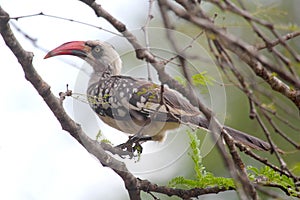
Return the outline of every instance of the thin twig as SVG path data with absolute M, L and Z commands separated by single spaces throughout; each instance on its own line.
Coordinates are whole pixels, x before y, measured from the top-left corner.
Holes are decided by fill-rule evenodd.
M 146 48 L 150 53 L 150 45 L 149 38 L 148 27 L 150 23 L 150 21 L 155 17 L 152 14 L 153 4 L 155 0 L 149 0 L 148 13 L 146 21 L 143 27 L 142 28 L 143 32 L 144 30 L 144 35 Z M 151 73 L 150 68 L 150 64 L 151 63 L 147 62 L 147 66 L 148 80 L 151 81 L 152 81 Z
M 300 36 L 300 31 L 296 31 L 294 32 L 288 33 L 285 35 L 280 37 L 280 38 L 280 39 L 277 39 L 274 40 L 269 42 L 268 44 L 264 43 L 254 44 L 255 48 L 259 50 L 263 50 L 263 49 L 278 45 L 280 42 L 280 40 L 281 39 L 281 40 L 286 41 L 294 38 Z
M 40 13 L 26 15 L 14 17 L 10 17 L 10 19 L 14 19 L 17 20 L 25 18 L 40 16 L 44 16 L 46 17 L 53 18 L 66 21 L 73 22 L 84 25 L 95 28 L 99 29 L 112 34 L 120 37 L 124 37 L 122 35 L 109 30 L 89 23 L 76 20 L 69 18 L 62 17 L 48 14 L 42 13 L 44 12 L 38 12 Z
M 295 89 L 292 89 L 278 78 L 274 76 L 274 74 L 267 69 L 269 69 L 276 73 L 283 79 L 289 82 L 296 87 L 300 87 L 300 82 L 296 79 L 295 79 L 290 75 L 281 71 L 264 56 L 255 51 L 254 47 L 240 40 L 240 39 L 220 28 L 215 26 L 212 22 L 206 20 L 192 15 L 179 7 L 172 4 L 168 4 L 169 9 L 173 11 L 176 15 L 191 22 L 197 26 L 206 29 L 209 33 L 215 35 L 212 37 L 216 37 L 225 48 L 233 52 L 250 67 L 254 71 L 256 75 L 262 78 L 271 86 L 273 90 L 279 92 L 287 97 L 294 102 L 296 106 L 300 109 L 300 98 L 298 98 L 298 94 L 299 95 Z
M 258 27 L 253 21 L 253 17 L 251 18 L 245 18 L 248 22 L 254 31 L 265 43 L 270 51 L 274 53 L 274 58 L 276 59 L 280 58 L 279 59 L 289 70 L 294 77 L 295 78 L 297 79 L 296 73 L 294 69 L 291 67 L 290 60 L 276 49 L 275 46 L 268 45 L 271 43 L 271 42 L 268 37 L 265 36 L 265 35 Z M 278 39 L 281 44 L 293 55 L 295 55 L 295 54 L 291 48 L 287 47 L 286 43 L 282 40 L 280 38 L 276 31 L 274 30 L 274 26 L 268 26 L 265 28 L 268 28 Z M 231 2 L 227 1 L 226 2 L 228 5 L 229 3 L 231 7 L 235 7 L 235 9 L 240 9 Z M 243 10 L 247 12 L 244 5 L 240 0 L 239 2 Z M 280 69 L 277 70 L 279 70 L 284 67 L 279 66 Z

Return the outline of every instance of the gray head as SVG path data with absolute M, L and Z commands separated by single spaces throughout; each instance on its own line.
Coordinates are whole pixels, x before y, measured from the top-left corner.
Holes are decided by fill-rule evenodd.
M 112 45 L 108 44 L 108 43 L 97 40 L 91 40 L 89 41 L 74 41 L 65 43 L 49 52 L 45 57 L 46 58 L 61 55 L 71 55 L 76 56 L 84 60 L 90 64 L 93 68 L 94 72 L 98 74 L 107 73 L 111 75 L 119 75 L 121 71 L 122 63 L 118 53 L 115 50 Z

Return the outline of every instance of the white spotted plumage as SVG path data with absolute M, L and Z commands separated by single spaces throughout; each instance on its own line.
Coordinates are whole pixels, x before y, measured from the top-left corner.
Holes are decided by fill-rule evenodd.
M 152 140 L 159 141 L 163 140 L 166 131 L 176 128 L 182 123 L 192 124 L 207 129 L 209 126 L 208 121 L 202 117 L 198 109 L 193 106 L 177 92 L 166 87 L 161 91 L 161 86 L 144 79 L 136 79 L 126 76 L 120 75 L 122 66 L 122 62 L 118 54 L 110 44 L 96 40 L 94 41 L 75 41 L 66 43 L 49 52 L 45 57 L 46 58 L 58 55 L 72 55 L 77 56 L 85 60 L 93 68 L 93 72 L 89 81 L 87 93 L 90 106 L 99 116 L 105 123 L 128 134 L 137 134 L 142 137 L 150 135 Z M 237 130 L 225 126 L 224 129 L 236 140 L 250 147 L 262 150 L 269 150 L 271 149 L 269 144 L 257 138 Z

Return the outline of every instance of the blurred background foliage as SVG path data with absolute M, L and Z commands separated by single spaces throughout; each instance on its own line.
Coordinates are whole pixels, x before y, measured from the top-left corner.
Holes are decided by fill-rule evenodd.
M 262 79 L 258 78 L 234 55 L 234 62 L 249 83 L 251 83 L 251 87 L 264 106 L 268 107 L 275 111 L 279 116 L 298 128 L 298 130 L 293 130 L 286 124 L 278 120 L 274 120 L 280 129 L 287 134 L 291 138 L 298 143 L 300 142 L 299 127 L 300 129 L 299 116 L 299 112 L 295 105 L 280 94 L 273 92 L 269 86 Z M 298 9 L 300 6 L 300 2 L 296 0 L 286 1 L 259 1 L 243 1 L 248 11 L 257 17 L 273 23 L 282 36 L 290 32 L 300 30 L 299 23 L 300 17 Z M 248 98 L 238 89 L 223 75 L 227 99 L 225 99 L 227 108 L 225 124 L 256 136 L 266 140 L 266 137 L 257 122 L 249 118 L 249 105 Z M 253 31 L 246 20 L 234 14 L 223 11 L 208 3 L 203 1 L 203 7 L 207 7 L 206 11 L 211 16 L 215 16 L 215 23 L 222 27 L 242 40 L 254 45 L 263 42 Z M 283 157 L 289 167 L 296 175 L 300 176 L 300 152 L 296 150 L 280 136 L 268 125 L 272 138 L 276 145 L 287 152 Z M 228 177 L 229 175 L 216 148 L 214 148 L 210 153 L 203 158 L 203 164 L 207 170 L 217 176 L 221 176 Z M 202 31 L 198 28 L 187 22 L 179 19 L 174 15 L 176 30 L 193 38 Z M 234 192 L 228 192 L 215 195 L 207 195 L 198 199 L 232 199 L 237 198 Z M 262 164 L 241 153 L 243 161 L 250 166 L 263 167 Z M 295 38 L 286 43 L 300 53 L 300 38 Z M 256 153 L 266 158 L 273 163 L 279 166 L 278 160 L 274 156 L 264 152 L 258 152 Z M 205 34 L 196 39 L 203 47 L 209 51 Z M 160 13 L 155 13 L 155 18 L 151 22 L 151 26 L 158 27 L 162 26 L 161 21 L 158 17 Z M 292 59 L 292 64 L 300 75 L 299 64 Z M 270 40 L 275 39 L 268 30 L 264 30 L 264 34 L 269 37 Z M 268 50 L 263 50 L 262 53 L 271 60 L 275 60 L 268 54 Z M 194 171 L 190 167 L 190 176 L 186 178 L 196 177 Z M 201 142 L 204 140 L 205 134 L 197 134 Z M 289 56 L 282 48 L 278 48 L 284 55 Z M 188 170 L 183 165 L 181 170 Z M 158 38 L 162 35 L 156 35 Z M 264 119 L 266 124 L 269 123 Z
M 300 14 L 299 15 L 300 0 L 262 0 L 244 1 L 244 3 L 249 12 L 258 17 L 268 21 L 274 23 L 277 30 L 283 35 L 289 32 L 299 30 Z M 257 123 L 249 118 L 249 105 L 247 97 L 229 81 L 227 80 L 226 76 L 222 75 L 226 92 L 226 99 L 222 99 L 226 106 L 226 112 L 216 114 L 225 118 L 225 124 L 232 127 L 266 140 L 263 132 Z M 272 91 L 268 85 L 258 78 L 235 56 L 233 56 L 235 64 L 250 83 L 263 105 L 275 110 L 279 116 L 300 129 L 299 116 L 299 112 L 295 105 L 278 93 Z M 202 1 L 202 6 L 210 16 L 215 16 L 215 23 L 224 28 L 229 32 L 237 36 L 241 39 L 251 44 L 263 43 L 252 30 L 247 22 L 237 15 L 225 12 L 205 1 Z M 142 77 L 147 78 L 146 63 L 135 58 L 135 54 L 123 38 L 114 38 L 110 41 L 122 55 L 124 66 L 123 73 L 138 77 Z M 171 58 L 174 54 L 161 50 L 172 48 L 166 37 L 159 11 L 156 4 L 153 10 L 153 18 L 150 23 L 151 31 L 149 35 L 150 39 L 150 46 L 154 47 L 153 52 L 162 57 Z M 150 178 L 156 183 L 166 185 L 173 178 L 180 175 L 190 179 L 195 179 L 194 163 L 187 153 L 185 158 L 175 170 L 166 174 L 159 174 Z M 283 156 L 289 167 L 296 175 L 300 176 L 300 152 L 293 149 L 290 144 L 285 141 L 268 126 L 271 130 L 272 138 L 277 146 L 288 152 Z M 202 163 L 206 170 L 212 173 L 216 176 L 225 177 L 229 177 L 229 173 L 223 164 L 222 158 L 214 147 L 208 154 L 202 157 Z M 137 9 L 131 12 L 138 12 L 135 16 L 127 19 L 124 22 L 129 29 L 136 28 L 136 34 L 140 41 L 144 41 L 144 35 L 140 29 L 145 23 L 147 16 L 146 10 L 148 1 L 139 1 L 139 5 L 144 9 Z M 192 38 L 196 37 L 202 30 L 183 20 L 178 19 L 178 17 L 171 15 L 175 23 L 177 31 Z M 299 143 L 300 139 L 299 131 L 291 129 L 284 123 L 275 120 L 281 130 L 288 134 L 293 140 Z M 217 194 L 206 195 L 198 199 L 238 199 L 234 191 Z M 249 166 L 262 167 L 263 165 L 241 153 L 243 161 Z M 210 54 L 205 33 L 197 37 L 197 42 Z M 206 73 L 210 68 L 211 62 L 203 61 L 206 68 L 202 68 L 201 63 L 192 63 L 196 69 Z M 199 95 L 209 103 L 209 94 L 206 86 L 199 86 Z M 300 52 L 300 40 L 298 37 L 286 42 L 298 52 Z M 168 67 L 172 73 L 176 76 L 182 77 L 179 66 L 175 64 L 169 63 Z M 256 152 L 277 165 L 278 163 L 274 156 L 264 152 Z M 170 147 L 169 154 L 161 157 L 156 157 L 152 164 L 172 156 L 172 150 Z M 197 133 L 200 143 L 205 141 L 206 132 L 202 130 Z M 293 60 L 292 64 L 300 76 L 300 65 Z M 261 52 L 271 60 L 274 60 L 266 49 Z M 152 69 L 151 74 L 156 82 L 157 81 L 156 72 Z M 153 199 L 150 195 L 143 193 L 143 199 Z M 272 37 L 268 30 L 263 31 L 272 39 Z M 289 56 L 282 48 L 278 48 L 285 55 Z M 174 146 L 180 146 L 182 141 L 179 140 Z M 165 195 L 156 195 L 162 199 L 166 199 Z M 217 82 L 212 81 L 214 85 L 211 87 L 219 86 Z M 266 92 L 267 95 L 261 94 L 258 90 Z M 58 31 L 50 34 L 63 34 Z M 75 28 L 83 28 L 82 24 L 78 27 L 74 25 Z M 91 32 L 96 29 L 88 29 L 87 32 Z M 174 196 L 167 199 L 179 199 Z M 100 38 L 103 36 L 94 34 Z M 129 47 L 132 51 L 126 51 Z M 39 31 L 46 31 L 43 28 Z M 92 133 L 97 134 L 98 130 Z M 62 22 L 63 26 L 67 23 Z M 134 69 L 130 66 L 136 66 Z M 139 163 L 130 163 L 134 165 Z M 192 52 L 196 54 L 200 52 Z M 184 39 L 187 43 L 187 38 Z

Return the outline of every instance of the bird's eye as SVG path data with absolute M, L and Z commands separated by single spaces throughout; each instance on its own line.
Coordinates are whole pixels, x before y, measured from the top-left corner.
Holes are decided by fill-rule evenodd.
M 101 50 L 102 49 L 98 46 L 97 45 L 94 49 L 95 52 L 99 53 Z
M 103 51 L 102 47 L 98 45 L 99 46 L 95 46 L 93 49 L 92 53 L 95 58 L 100 58 L 102 55 Z

